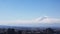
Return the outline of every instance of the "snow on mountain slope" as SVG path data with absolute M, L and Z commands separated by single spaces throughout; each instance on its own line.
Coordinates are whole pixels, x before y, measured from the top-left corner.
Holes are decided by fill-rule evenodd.
M 42 22 L 45 23 L 60 23 L 60 19 L 48 17 L 46 16 L 41 18 L 36 19 L 36 21 L 42 23 Z

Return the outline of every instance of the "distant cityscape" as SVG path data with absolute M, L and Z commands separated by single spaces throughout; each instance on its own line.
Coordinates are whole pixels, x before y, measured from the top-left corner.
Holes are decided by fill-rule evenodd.
M 31 27 L 33 28 L 27 27 L 29 28 L 25 27 L 19 27 L 21 28 L 15 27 L 11 28 L 10 26 L 10 28 L 6 27 L 5 29 L 5 27 L 1 28 L 0 26 L 0 34 L 60 34 L 60 29 L 47 28 L 43 29 L 45 28 L 40 29 L 42 28 L 35 28 Z

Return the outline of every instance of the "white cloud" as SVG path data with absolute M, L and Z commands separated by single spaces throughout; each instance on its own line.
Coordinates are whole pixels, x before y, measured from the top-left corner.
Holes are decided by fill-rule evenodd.
M 48 24 L 53 23 L 60 23 L 60 19 L 47 17 L 48 16 L 43 16 L 45 17 L 41 17 L 33 20 L 12 20 L 0 21 L 0 25 L 20 25 L 18 24 L 23 25 L 33 24 L 34 26 L 34 24 L 45 23 L 50 23 Z

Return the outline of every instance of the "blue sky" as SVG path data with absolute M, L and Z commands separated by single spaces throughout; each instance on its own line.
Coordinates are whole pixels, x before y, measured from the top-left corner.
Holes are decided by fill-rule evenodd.
M 0 0 L 0 20 L 29 20 L 37 18 L 43 16 L 47 16 L 56 18 L 60 18 L 60 0 Z

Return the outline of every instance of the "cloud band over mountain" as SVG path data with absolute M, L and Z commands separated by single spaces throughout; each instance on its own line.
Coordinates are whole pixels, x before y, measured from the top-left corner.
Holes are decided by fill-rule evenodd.
M 41 18 L 41 17 L 36 19 L 30 20 L 12 20 L 8 21 L 10 20 L 4 21 L 0 21 L 0 25 L 24 25 L 33 24 L 31 25 L 39 24 L 40 22 L 40 24 L 44 23 L 49 24 L 56 23 L 60 23 L 60 19 L 47 17 L 43 17 Z

